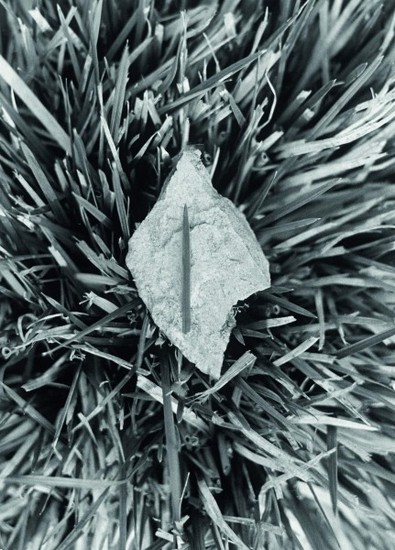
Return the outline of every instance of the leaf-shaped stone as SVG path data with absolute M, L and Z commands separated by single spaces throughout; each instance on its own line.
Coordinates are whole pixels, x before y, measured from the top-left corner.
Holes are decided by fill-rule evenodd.
M 133 276 L 140 296 L 145 303 L 154 321 L 173 344 L 179 348 L 185 357 L 196 365 L 198 369 L 216 379 L 220 376 L 224 353 L 232 330 L 235 324 L 233 306 L 239 301 L 271 286 L 268 263 L 245 217 L 230 200 L 221 196 L 212 186 L 209 174 L 200 159 L 201 153 L 195 149 L 187 149 L 180 157 L 174 171 L 164 185 L 161 195 L 150 213 L 136 230 L 130 240 L 126 263 Z

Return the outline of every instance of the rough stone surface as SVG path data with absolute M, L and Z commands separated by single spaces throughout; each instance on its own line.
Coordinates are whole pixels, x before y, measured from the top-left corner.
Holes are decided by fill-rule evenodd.
M 130 240 L 126 263 L 133 276 L 140 296 L 149 310 L 154 321 L 173 344 L 178 347 L 186 358 L 195 364 L 198 369 L 216 379 L 220 376 L 224 353 L 228 343 L 231 331 L 235 324 L 232 306 L 254 293 L 270 286 L 269 265 L 245 217 L 230 200 L 223 197 L 213 188 L 209 174 L 200 159 L 201 153 L 195 149 L 189 149 L 181 154 L 175 169 L 165 184 L 157 202 L 149 214 L 136 230 Z M 189 214 L 191 258 L 191 330 L 185 335 L 182 330 L 182 241 L 183 211 L 186 203 Z

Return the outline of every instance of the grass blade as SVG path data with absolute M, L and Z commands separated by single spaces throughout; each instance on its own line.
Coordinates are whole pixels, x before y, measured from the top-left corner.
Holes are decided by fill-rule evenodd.
M 225 521 L 221 513 L 220 509 L 204 479 L 198 479 L 198 485 L 202 498 L 203 505 L 207 514 L 222 533 L 228 537 L 237 548 L 241 550 L 248 550 L 248 547 L 243 542 L 229 526 Z
M 366 338 L 354 344 L 349 345 L 344 347 L 335 354 L 340 359 L 348 356 L 362 351 L 378 344 L 389 338 L 393 337 L 395 334 L 395 327 L 393 327 L 380 333 Z
M 170 375 L 169 368 L 169 361 L 163 356 L 161 363 L 161 372 L 163 400 L 164 425 L 165 429 L 168 471 L 170 486 L 172 518 L 173 522 L 179 522 L 181 517 L 180 511 L 181 507 L 181 502 L 182 488 L 180 467 L 179 454 L 179 447 L 172 408 Z
M 333 511 L 336 517 L 337 513 L 338 503 L 337 504 L 338 481 L 338 462 L 337 439 L 337 428 L 334 426 L 327 426 L 327 450 L 330 451 L 335 448 L 335 450 L 328 458 L 328 469 L 329 487 L 331 498 Z
M 71 147 L 70 138 L 65 131 L 47 109 L 8 63 L 1 54 L 0 56 L 0 76 L 10 87 L 13 91 L 26 105 L 47 130 L 52 137 L 62 148 L 66 153 L 71 154 Z
M 303 342 L 298 346 L 280 358 L 274 361 L 273 364 L 278 367 L 288 362 L 292 361 L 295 357 L 297 357 L 306 351 L 311 347 L 319 340 L 314 336 L 309 338 Z

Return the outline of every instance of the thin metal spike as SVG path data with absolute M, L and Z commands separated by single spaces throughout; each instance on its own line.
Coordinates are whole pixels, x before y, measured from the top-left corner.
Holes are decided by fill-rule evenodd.
M 185 334 L 190 331 L 191 321 L 190 298 L 190 276 L 191 266 L 190 243 L 190 229 L 188 212 L 188 208 L 186 204 L 184 204 L 183 217 L 182 244 L 182 262 L 183 266 L 182 283 L 182 321 L 183 333 Z

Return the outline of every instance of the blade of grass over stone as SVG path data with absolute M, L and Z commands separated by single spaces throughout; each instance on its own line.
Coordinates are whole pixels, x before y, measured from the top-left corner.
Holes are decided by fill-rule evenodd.
M 185 203 L 183 213 L 182 238 L 182 325 L 182 329 L 184 334 L 189 332 L 191 327 L 191 262 L 190 239 L 190 229 L 188 211 L 187 205 Z
M 162 356 L 161 365 L 161 375 L 163 399 L 163 407 L 165 434 L 166 444 L 168 473 L 169 477 L 172 518 L 173 523 L 179 522 L 181 517 L 181 499 L 182 489 L 181 474 L 179 456 L 179 446 L 178 441 L 172 408 L 170 374 L 169 370 L 170 366 L 168 359 Z
M 0 76 L 10 87 L 13 91 L 26 105 L 47 130 L 53 138 L 63 149 L 66 153 L 71 154 L 71 150 L 70 139 L 62 127 L 25 83 L 8 63 L 1 54 L 0 56 Z

